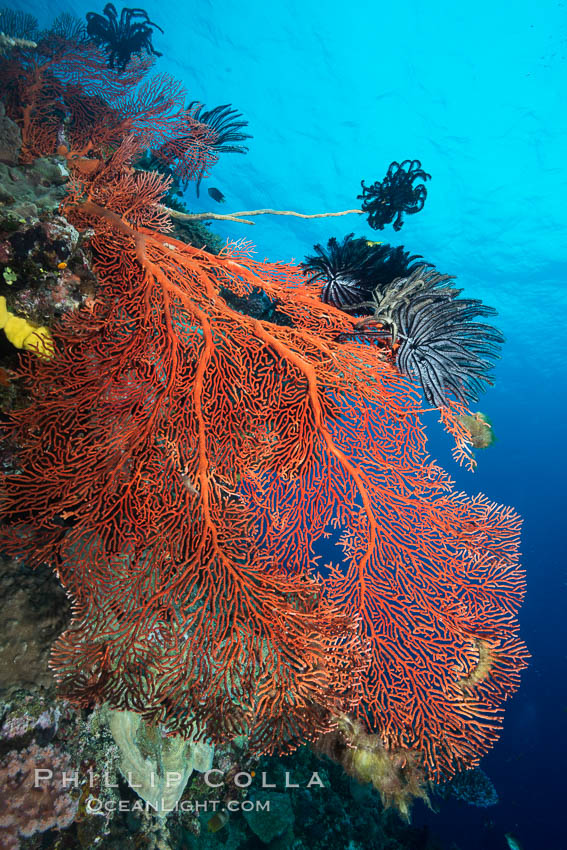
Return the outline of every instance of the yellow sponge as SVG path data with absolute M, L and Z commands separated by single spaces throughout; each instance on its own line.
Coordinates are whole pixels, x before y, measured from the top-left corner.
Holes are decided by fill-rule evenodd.
M 0 327 L 4 332 L 9 342 L 17 348 L 32 351 L 44 359 L 50 358 L 53 354 L 53 344 L 51 334 L 48 328 L 44 326 L 37 326 L 29 322 L 25 318 L 14 315 L 8 310 L 5 297 L 0 295 Z
M 10 314 L 8 312 L 6 305 L 6 300 L 4 296 L 0 296 L 0 328 L 4 327 L 8 318 Z

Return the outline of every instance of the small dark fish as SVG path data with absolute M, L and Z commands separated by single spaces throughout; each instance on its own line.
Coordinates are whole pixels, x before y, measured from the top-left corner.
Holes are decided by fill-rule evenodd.
M 225 203 L 225 197 L 221 191 L 214 187 L 210 187 L 212 188 L 208 188 L 208 193 L 211 198 L 220 203 Z

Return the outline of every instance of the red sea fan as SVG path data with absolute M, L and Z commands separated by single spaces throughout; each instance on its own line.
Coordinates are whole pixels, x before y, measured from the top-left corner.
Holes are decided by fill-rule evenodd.
M 193 180 L 200 180 L 218 160 L 218 155 L 215 149 L 218 137 L 217 133 L 211 127 L 195 118 L 191 110 L 186 110 L 174 136 L 168 139 L 160 146 L 155 148 L 153 153 L 157 160 L 168 166 L 183 185 Z
M 448 477 L 428 460 L 412 389 L 374 349 L 335 341 L 353 326 L 350 317 L 322 304 L 299 286 L 300 269 L 257 262 L 237 251 L 214 256 L 147 229 L 156 197 L 149 187 L 147 212 L 128 222 L 121 175 L 112 173 L 112 160 L 105 175 L 92 176 L 88 193 L 78 185 L 66 205 L 67 215 L 79 226 L 91 225 L 97 233 L 93 243 L 103 295 L 100 302 L 68 319 L 56 335 L 58 352 L 48 363 L 30 359 L 25 370 L 33 398 L 28 409 L 16 413 L 12 437 L 22 445 L 20 473 L 5 483 L 4 519 L 12 529 L 3 544 L 10 552 L 53 564 L 74 601 L 74 623 L 55 648 L 54 663 L 64 694 L 83 705 L 97 698 L 135 710 L 173 730 L 206 734 L 219 741 L 246 730 L 256 750 L 287 749 L 329 727 L 336 712 L 359 708 L 387 744 L 420 750 L 433 777 L 475 762 L 497 736 L 502 698 L 514 690 L 527 653 L 516 637 L 515 613 L 524 587 L 517 567 L 518 519 L 508 510 L 452 493 Z M 242 297 L 257 287 L 276 300 L 290 326 L 259 321 L 233 310 L 221 293 L 226 289 Z M 309 572 L 318 539 L 334 535 L 346 558 L 344 569 L 331 564 L 316 582 Z M 372 654 L 369 670 L 356 631 L 361 619 Z M 108 187 L 106 194 L 93 192 L 98 180 Z
M 208 171 L 218 160 L 219 153 L 246 153 L 248 148 L 236 143 L 252 137 L 242 131 L 249 123 L 228 103 L 206 111 L 201 103 L 194 101 L 187 106 L 179 132 L 174 134 L 159 148 L 153 152 L 156 157 L 171 168 L 173 173 L 181 182 L 196 181 L 197 197 L 202 179 L 206 176 Z
M 497 737 L 504 699 L 515 690 L 528 653 L 517 636 L 516 614 L 525 588 L 518 564 L 519 520 L 510 509 L 454 492 L 451 480 L 427 455 L 418 395 L 378 348 L 348 341 L 356 320 L 320 300 L 295 266 L 257 262 L 243 245 L 230 246 L 217 256 L 172 239 L 160 197 L 168 183 L 160 176 L 133 174 L 130 159 L 145 145 L 155 118 L 158 135 L 175 130 L 175 89 L 165 82 L 147 88 L 141 103 L 123 103 L 123 123 L 112 124 L 112 145 L 99 125 L 92 160 L 66 152 L 73 178 L 61 211 L 80 229 L 93 229 L 91 245 L 100 285 L 96 298 L 53 328 L 55 355 L 46 361 L 30 355 L 22 359 L 21 376 L 29 388 L 29 406 L 14 412 L 6 434 L 18 451 L 19 471 L 3 478 L 1 546 L 32 564 L 51 564 L 73 601 L 74 622 L 54 647 L 53 664 L 63 694 L 80 706 L 106 700 L 115 708 L 129 708 L 171 730 L 222 741 L 245 732 L 254 751 L 288 750 L 332 727 L 338 714 L 358 711 L 388 748 L 411 749 L 434 779 L 475 763 Z M 262 321 L 231 305 L 233 296 L 244 302 L 258 291 L 277 306 L 278 322 Z M 462 433 L 452 406 L 442 413 L 462 447 Z M 328 564 L 314 574 L 324 540 Z
M 100 156 L 122 141 L 125 135 L 134 132 L 139 136 L 140 146 L 160 145 L 170 130 L 178 126 L 181 119 L 184 97 L 182 86 L 167 75 L 158 75 L 139 85 L 153 63 L 146 59 L 134 59 L 126 72 L 120 73 L 109 68 L 104 52 L 96 45 L 84 42 L 77 33 L 52 30 L 43 35 L 36 48 L 21 48 L 16 54 L 0 58 L 0 72 L 7 112 L 20 128 L 22 135 L 22 161 L 31 161 L 34 157 L 54 154 L 62 143 L 68 150 Z

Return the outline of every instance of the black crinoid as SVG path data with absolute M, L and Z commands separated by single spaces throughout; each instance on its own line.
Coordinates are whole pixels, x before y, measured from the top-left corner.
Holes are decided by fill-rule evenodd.
M 399 231 L 403 224 L 402 214 L 415 214 L 423 208 L 427 195 L 427 191 L 424 182 L 414 186 L 414 180 L 419 179 L 426 181 L 432 177 L 422 169 L 420 160 L 406 160 L 400 163 L 394 161 L 390 165 L 386 175 L 382 181 L 377 181 L 368 187 L 361 180 L 362 194 L 356 197 L 363 201 L 362 206 L 363 212 L 368 213 L 368 224 L 374 229 L 383 229 L 385 225 L 393 222 L 394 231 Z
M 158 25 L 150 21 L 148 14 L 143 9 L 133 8 L 123 8 L 119 17 L 114 4 L 108 2 L 104 7 L 102 15 L 92 12 L 87 13 L 87 35 L 105 51 L 108 57 L 110 67 L 123 72 L 134 54 L 140 56 L 144 52 L 150 55 L 159 56 L 163 55 L 154 49 L 152 42 L 153 28 L 163 31 Z
M 209 110 L 205 110 L 203 104 L 197 101 L 192 101 L 187 108 L 187 112 L 193 120 L 206 125 L 213 131 L 216 137 L 212 147 L 216 153 L 247 153 L 249 147 L 233 143 L 252 138 L 251 134 L 243 133 L 242 129 L 248 126 L 248 121 L 230 104 L 221 105 Z M 200 186 L 203 175 L 203 171 L 198 177 L 196 186 L 197 196 L 199 196 Z
M 350 311 L 371 313 L 357 323 L 349 338 L 368 340 L 374 335 L 381 341 L 388 334 L 398 369 L 403 373 L 418 379 L 429 402 L 437 407 L 446 406 L 450 396 L 465 404 L 478 400 L 479 394 L 492 384 L 491 370 L 504 340 L 500 330 L 475 319 L 495 315 L 496 311 L 479 300 L 458 298 L 462 291 L 451 286 L 452 276 L 438 274 L 432 267 L 420 266 L 409 277 L 394 280 L 386 287 L 375 291 L 372 301 L 358 305 Z
M 365 287 L 364 282 L 366 275 L 365 269 L 370 255 L 370 249 L 367 240 L 363 238 L 354 238 L 354 234 L 350 233 L 340 242 L 334 237 L 329 239 L 326 249 L 320 244 L 313 245 L 316 255 L 308 256 L 300 265 L 309 282 L 321 280 L 321 301 L 339 308 L 365 301 Z
M 321 292 L 321 300 L 339 308 L 346 308 L 370 300 L 375 290 L 380 289 L 398 277 L 408 276 L 418 265 L 424 265 L 422 258 L 418 255 L 411 255 L 401 246 L 393 247 L 386 243 L 374 243 L 362 238 L 355 238 L 351 232 L 340 243 L 334 237 L 329 240 L 325 249 L 321 244 L 314 245 L 315 255 L 307 256 L 301 265 L 308 282 L 320 280 L 322 285 Z

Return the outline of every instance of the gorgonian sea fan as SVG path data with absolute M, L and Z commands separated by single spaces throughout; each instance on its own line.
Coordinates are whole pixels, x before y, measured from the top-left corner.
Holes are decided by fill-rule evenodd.
M 0 32 L 9 37 L 21 39 L 35 39 L 38 33 L 38 21 L 34 16 L 26 12 L 13 10 L 5 7 L 0 9 Z
M 52 25 L 48 31 L 41 34 L 41 40 L 42 44 L 40 50 L 48 55 L 59 50 L 64 51 L 66 46 L 64 42 L 71 42 L 84 47 L 90 40 L 88 32 L 82 20 L 69 13 L 61 13 L 54 20 Z
M 13 411 L 5 433 L 17 447 L 17 467 L 2 478 L 0 548 L 32 565 L 51 565 L 73 600 L 73 622 L 55 646 L 51 661 L 62 693 L 80 707 L 107 701 L 113 708 L 133 710 L 174 733 L 205 736 L 220 744 L 246 734 L 251 752 L 287 751 L 336 726 L 336 716 L 356 711 L 388 747 L 410 751 L 433 780 L 474 765 L 499 735 L 503 702 L 516 688 L 528 654 L 517 635 L 516 612 L 523 598 L 523 575 L 518 565 L 519 517 L 480 496 L 468 500 L 429 457 L 415 389 L 377 348 L 338 340 L 352 331 L 357 320 L 320 302 L 296 267 L 254 261 L 247 247 L 229 246 L 217 256 L 174 239 L 161 202 L 168 182 L 134 173 L 131 164 L 148 145 L 148 134 L 177 135 L 176 89 L 165 83 L 120 105 L 123 140 L 97 120 L 95 169 L 68 153 L 67 163 L 72 175 L 60 212 L 80 231 L 89 233 L 98 281 L 97 299 L 66 315 L 53 332 L 53 358 L 23 357 L 20 377 L 30 396 L 26 406 Z M 50 89 L 42 68 L 33 67 L 17 88 L 30 150 L 39 121 L 38 98 Z M 262 321 L 230 306 L 225 291 L 244 301 L 259 292 L 284 318 Z M 72 45 L 73 68 L 85 74 L 72 102 L 77 113 L 94 68 L 100 81 L 112 80 L 103 55 L 79 65 Z M 313 577 L 315 547 L 331 538 L 332 561 Z M 52 78 L 62 73 L 60 61 L 51 64 Z
M 132 58 L 125 72 L 110 68 L 103 48 L 88 40 L 81 22 L 69 15 L 60 15 L 50 29 L 37 35 L 37 48 L 19 48 L 16 55 L 0 57 L 0 76 L 2 80 L 2 96 L 7 114 L 20 128 L 22 136 L 21 161 L 27 163 L 39 156 L 52 155 L 59 147 L 64 147 L 86 167 L 97 169 L 97 163 L 109 150 L 115 150 L 127 133 L 144 134 L 146 148 L 160 145 L 171 128 L 177 126 L 179 112 L 183 107 L 185 96 L 178 82 L 164 74 L 149 79 L 133 94 L 151 65 L 151 58 Z

